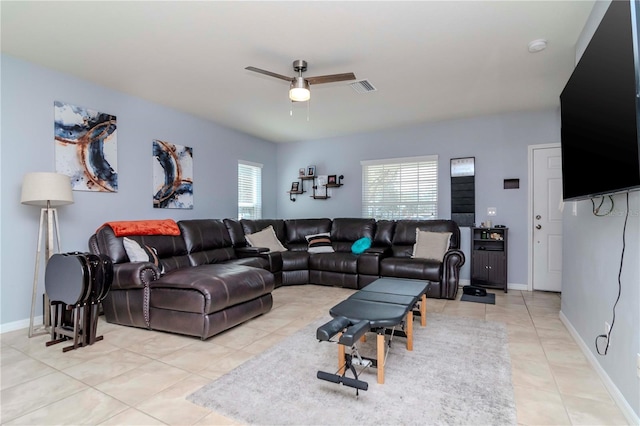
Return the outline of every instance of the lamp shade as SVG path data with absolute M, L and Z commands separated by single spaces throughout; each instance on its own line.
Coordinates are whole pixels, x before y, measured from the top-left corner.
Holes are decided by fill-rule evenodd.
M 22 204 L 38 206 L 47 206 L 48 202 L 51 207 L 66 205 L 74 203 L 73 198 L 71 184 L 69 176 L 63 174 L 46 172 L 27 173 L 23 179 L 21 199 Z

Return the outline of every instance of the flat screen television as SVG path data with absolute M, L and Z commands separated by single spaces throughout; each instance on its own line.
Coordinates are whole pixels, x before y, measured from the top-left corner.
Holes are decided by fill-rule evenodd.
M 579 200 L 631 190 L 640 189 L 640 146 L 638 126 L 640 122 L 640 108 L 638 72 L 640 68 L 638 56 L 638 24 L 640 1 L 613 0 L 560 96 L 561 110 L 561 144 L 564 200 Z

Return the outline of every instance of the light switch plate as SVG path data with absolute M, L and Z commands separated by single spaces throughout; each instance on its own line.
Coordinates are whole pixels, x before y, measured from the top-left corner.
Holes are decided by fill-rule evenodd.
M 497 211 L 496 207 L 488 207 L 487 210 L 487 215 L 490 216 L 496 216 L 497 212 Z

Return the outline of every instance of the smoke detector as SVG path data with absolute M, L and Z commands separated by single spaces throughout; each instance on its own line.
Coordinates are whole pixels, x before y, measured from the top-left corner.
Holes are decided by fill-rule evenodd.
M 547 45 L 547 41 L 544 39 L 538 39 L 531 41 L 528 45 L 528 51 L 531 53 L 536 53 L 546 49 Z

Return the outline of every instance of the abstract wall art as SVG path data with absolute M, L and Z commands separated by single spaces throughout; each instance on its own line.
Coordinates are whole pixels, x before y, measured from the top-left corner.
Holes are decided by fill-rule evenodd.
M 57 172 L 70 177 L 73 190 L 84 191 L 111 192 L 117 192 L 118 188 L 117 157 L 117 125 L 115 116 L 89 109 L 55 101 L 54 110 L 55 160 Z
M 191 147 L 181 146 L 158 140 L 153 140 L 153 208 L 193 209 L 193 150 Z

